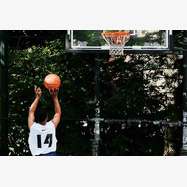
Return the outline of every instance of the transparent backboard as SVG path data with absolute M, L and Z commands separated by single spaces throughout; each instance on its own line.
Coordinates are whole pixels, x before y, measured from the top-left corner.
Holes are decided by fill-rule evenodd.
M 129 50 L 144 50 L 142 49 L 151 50 L 165 50 L 169 49 L 170 45 L 170 40 L 171 31 L 165 30 L 129 30 L 131 36 L 130 37 L 129 41 L 125 44 L 124 49 Z M 109 50 L 110 48 L 109 44 L 104 40 L 101 34 L 104 30 L 70 30 L 69 32 L 68 30 L 68 35 L 70 43 L 70 48 L 76 50 Z M 118 30 L 114 30 L 112 31 L 116 31 Z

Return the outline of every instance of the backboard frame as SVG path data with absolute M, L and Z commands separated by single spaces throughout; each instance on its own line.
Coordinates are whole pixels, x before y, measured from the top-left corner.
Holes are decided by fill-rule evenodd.
M 172 53 L 173 49 L 173 39 L 172 30 L 163 30 L 166 31 L 166 36 L 165 41 L 166 39 L 166 45 L 164 46 L 157 46 L 159 47 L 151 46 L 140 46 L 142 47 L 136 46 L 132 46 L 134 47 L 129 46 L 125 46 L 124 49 L 124 53 L 128 54 L 131 53 L 147 53 Z M 69 30 L 67 31 L 65 47 L 67 52 L 76 53 L 102 53 L 104 54 L 109 53 L 110 46 L 74 46 L 73 43 L 73 31 L 75 30 Z M 131 33 L 131 35 L 135 35 L 136 30 L 133 30 L 135 31 Z

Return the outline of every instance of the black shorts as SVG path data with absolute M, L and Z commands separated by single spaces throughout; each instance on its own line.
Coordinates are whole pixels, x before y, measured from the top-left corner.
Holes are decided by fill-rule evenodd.
M 41 154 L 37 156 L 58 156 L 56 152 L 49 152 L 51 153 Z

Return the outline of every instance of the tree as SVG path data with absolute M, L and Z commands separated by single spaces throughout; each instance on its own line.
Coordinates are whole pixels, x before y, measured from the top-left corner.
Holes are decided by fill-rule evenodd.
M 33 85 L 42 86 L 45 75 L 51 72 L 58 74 L 62 80 L 62 87 L 59 94 L 63 113 L 63 118 L 62 123 L 58 130 L 58 151 L 62 152 L 66 155 L 91 155 L 91 144 L 90 139 L 93 138 L 93 123 L 89 122 L 86 127 L 82 121 L 88 118 L 93 118 L 95 114 L 95 82 L 94 78 L 95 72 L 95 63 L 92 55 L 78 55 L 66 54 L 64 50 L 64 31 L 10 31 L 15 42 L 10 42 L 11 51 L 9 59 L 9 120 L 9 150 L 11 155 L 26 155 L 30 154 L 28 149 L 27 140 L 28 136 L 27 121 L 27 110 L 33 98 Z M 180 99 L 176 96 L 181 94 L 179 89 L 182 77 L 181 70 L 181 65 L 174 55 L 130 55 L 130 60 L 127 64 L 122 57 L 111 63 L 106 63 L 105 56 L 100 55 L 101 62 L 99 65 L 100 75 L 99 88 L 100 86 L 101 113 L 101 117 L 107 118 L 124 119 L 135 118 L 155 120 L 165 120 L 176 121 L 180 120 L 180 110 L 179 112 Z M 103 129 L 102 133 L 101 154 L 106 155 L 162 155 L 164 148 L 164 131 L 162 131 L 160 126 L 156 127 L 143 125 L 140 129 L 139 126 L 122 128 L 122 124 L 119 125 L 101 124 Z M 40 104 L 48 107 L 52 114 L 52 104 L 48 92 L 44 88 L 44 98 Z M 175 148 L 178 149 L 180 134 L 174 134 L 177 130 L 171 133 L 173 137 L 172 141 Z M 181 33 L 177 33 L 177 37 L 181 38 Z M 162 84 L 157 84 L 158 80 L 162 80 Z M 176 39 L 179 45 L 181 43 Z

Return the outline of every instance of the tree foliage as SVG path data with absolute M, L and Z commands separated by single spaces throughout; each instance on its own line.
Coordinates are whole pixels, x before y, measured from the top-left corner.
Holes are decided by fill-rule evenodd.
M 21 48 L 13 46 L 10 52 L 9 63 L 9 145 L 10 155 L 30 155 L 27 142 L 28 136 L 27 119 L 28 109 L 34 98 L 33 89 L 34 85 L 41 86 L 43 91 L 43 97 L 40 104 L 48 107 L 51 118 L 53 114 L 53 105 L 48 92 L 43 86 L 43 79 L 49 73 L 55 73 L 59 75 L 62 80 L 62 87 L 60 88 L 59 97 L 62 108 L 63 116 L 61 124 L 57 130 L 58 146 L 58 151 L 65 155 L 91 155 L 91 139 L 93 139 L 93 122 L 86 125 L 82 121 L 88 118 L 93 118 L 95 114 L 96 98 L 95 90 L 96 86 L 95 78 L 96 64 L 94 55 L 78 55 L 66 54 L 64 48 L 64 37 L 53 38 L 55 34 L 50 34 L 51 37 L 33 42 L 32 37 L 28 37 L 23 43 Z M 175 55 L 127 55 L 112 62 L 108 63 L 105 56 L 99 56 L 99 96 L 101 111 L 101 117 L 108 119 L 138 119 L 161 120 L 176 121 L 181 120 L 181 97 L 182 79 L 181 62 L 177 60 Z M 134 127 L 112 124 L 107 124 L 101 123 L 101 155 L 162 155 L 164 147 L 165 131 L 160 126 L 154 127 L 149 124 L 145 124 L 141 128 L 137 125 Z M 170 139 L 176 149 L 179 149 L 180 133 L 176 134 L 173 132 L 181 132 L 180 128 L 173 131 Z M 34 35 L 34 31 L 30 33 L 27 31 L 26 35 Z M 181 33 L 177 33 L 177 37 L 181 38 Z M 180 45 L 179 39 L 176 39 Z

